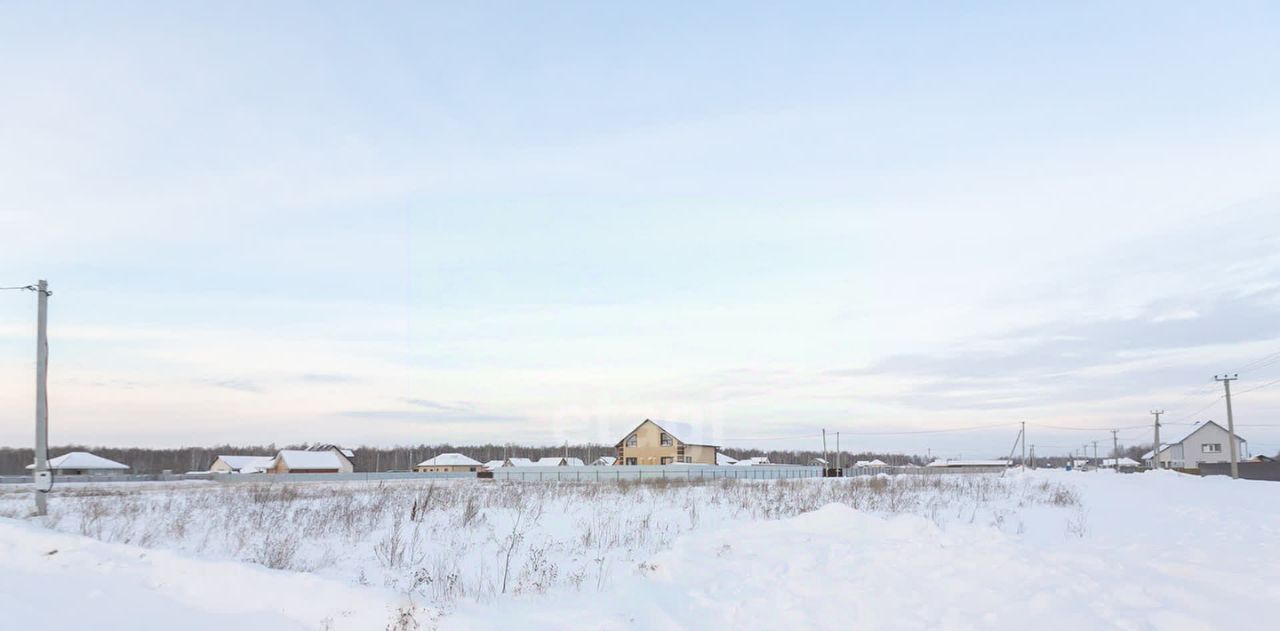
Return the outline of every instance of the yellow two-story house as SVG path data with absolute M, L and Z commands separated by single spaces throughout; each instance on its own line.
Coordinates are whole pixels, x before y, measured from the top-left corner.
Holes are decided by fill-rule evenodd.
M 715 465 L 718 447 L 711 445 L 687 443 L 664 428 L 651 420 L 646 419 L 616 444 L 616 465 L 662 465 L 678 463 Z

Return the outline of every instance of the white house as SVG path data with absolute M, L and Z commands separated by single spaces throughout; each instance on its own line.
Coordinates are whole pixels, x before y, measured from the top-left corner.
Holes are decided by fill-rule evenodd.
M 127 465 L 94 455 L 88 452 L 71 452 L 48 460 L 49 468 L 57 475 L 105 475 L 122 473 L 130 468 Z M 35 464 L 25 467 L 29 470 L 34 470 Z
M 554 467 L 561 466 L 584 466 L 583 462 L 580 458 L 572 457 L 544 457 L 526 466 Z
M 484 465 L 478 461 L 459 453 L 443 453 L 417 464 L 413 469 L 417 472 L 478 472 Z
M 1127 457 L 1122 457 L 1118 459 L 1120 468 L 1121 467 L 1137 467 L 1142 464 L 1137 461 Z M 1106 468 L 1114 468 L 1118 460 L 1114 458 L 1107 458 L 1102 461 L 1101 467 Z
M 269 473 L 350 473 L 354 471 L 354 466 L 346 454 L 347 450 L 332 449 L 322 451 L 300 450 L 281 450 L 272 460 L 271 466 L 267 469 Z
M 1231 434 L 1224 428 L 1212 420 L 1200 424 L 1179 440 L 1163 444 L 1158 457 L 1160 468 L 1176 468 L 1197 469 L 1201 463 L 1211 463 L 1230 462 L 1230 446 Z M 1246 457 L 1247 441 L 1236 435 L 1238 458 L 1243 461 Z M 1153 460 L 1153 452 L 1149 451 L 1142 458 L 1150 467 Z
M 262 473 L 271 468 L 274 458 L 269 456 L 218 455 L 210 466 L 209 471 L 216 473 Z

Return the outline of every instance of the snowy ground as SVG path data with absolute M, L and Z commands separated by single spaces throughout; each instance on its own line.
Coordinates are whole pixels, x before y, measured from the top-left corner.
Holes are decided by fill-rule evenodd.
M 1022 475 L 779 481 L 720 481 L 704 484 L 549 484 L 453 481 L 431 483 L 250 485 L 139 484 L 62 490 L 45 522 L 0 518 L 0 611 L 18 613 L 16 622 L 128 620 L 128 628 L 171 628 L 176 618 L 197 620 L 186 627 L 345 629 L 415 628 L 490 629 L 517 623 L 535 629 L 709 628 L 713 625 L 963 629 L 1030 623 L 1034 628 L 1207 629 L 1253 626 L 1275 618 L 1280 588 L 1280 484 L 1152 473 L 1131 475 L 1040 471 Z M 0 517 L 24 514 L 29 493 L 0 490 Z

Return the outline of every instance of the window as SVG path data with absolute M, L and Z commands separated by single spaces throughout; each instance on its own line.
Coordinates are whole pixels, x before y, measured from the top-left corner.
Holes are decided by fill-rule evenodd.
M 1219 443 L 1215 443 L 1213 444 L 1202 444 L 1202 453 L 1222 453 L 1222 445 Z
M 631 466 L 637 465 L 637 458 L 632 457 L 628 457 L 627 459 L 626 457 L 626 465 L 633 465 Z
M 660 436 L 660 446 L 671 446 L 673 443 L 671 436 L 663 432 Z
M 631 447 L 636 447 L 638 443 L 637 435 L 633 434 L 627 438 L 626 442 L 626 446 Z
M 670 457 L 662 457 L 660 463 L 660 464 L 665 465 L 671 464 L 671 463 L 673 459 Z

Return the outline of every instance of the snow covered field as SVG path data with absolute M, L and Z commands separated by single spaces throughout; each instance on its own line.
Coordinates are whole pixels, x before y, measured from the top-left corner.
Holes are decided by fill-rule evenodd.
M 1280 592 L 1280 484 L 1156 473 L 1128 475 L 1042 471 L 1023 474 L 685 483 L 534 483 L 473 481 L 221 485 L 209 483 L 139 484 L 64 487 L 52 499 L 45 528 L 24 519 L 30 494 L 11 487 L 0 492 L 0 611 L 17 613 L 17 622 L 80 622 L 128 620 L 127 628 L 239 628 L 366 629 L 398 628 L 489 629 L 516 623 L 536 629 L 708 628 L 719 625 L 972 629 L 1027 623 L 1037 628 L 1210 629 L 1250 626 L 1275 617 Z

